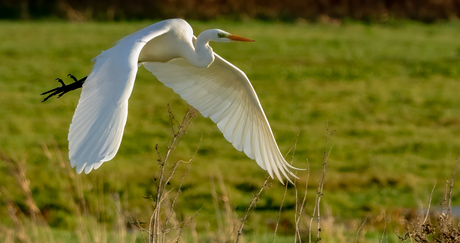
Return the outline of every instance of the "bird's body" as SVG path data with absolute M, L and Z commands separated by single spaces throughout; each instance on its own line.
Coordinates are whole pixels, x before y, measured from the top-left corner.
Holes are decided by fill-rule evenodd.
M 193 30 L 189 24 L 183 20 L 179 19 L 163 21 L 151 26 L 152 30 L 158 27 L 170 29 L 162 35 L 155 38 L 146 43 L 139 56 L 139 62 L 166 62 L 175 58 L 193 55 L 194 46 L 192 42 Z
M 159 22 L 121 39 L 115 46 L 96 57 L 94 67 L 83 86 L 82 93 L 71 124 L 68 138 L 69 142 L 69 156 L 72 166 L 76 167 L 78 173 L 88 173 L 93 169 L 99 168 L 104 161 L 112 160 L 119 148 L 127 118 L 128 99 L 132 91 L 138 67 L 142 65 L 156 76 L 162 83 L 171 88 L 204 116 L 212 119 L 223 133 L 226 139 L 232 143 L 236 149 L 243 151 L 271 175 L 282 181 L 282 175 L 289 179 L 288 174 L 295 176 L 289 170 L 290 166 L 284 159 L 279 150 L 267 120 L 254 90 L 245 74 L 240 70 L 214 53 L 209 45 L 209 41 L 223 42 L 238 41 L 253 41 L 217 29 L 204 31 L 195 39 L 191 26 L 185 21 L 178 18 Z

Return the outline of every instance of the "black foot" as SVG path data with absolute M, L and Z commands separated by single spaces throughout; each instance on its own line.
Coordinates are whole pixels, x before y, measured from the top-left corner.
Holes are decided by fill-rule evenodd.
M 72 74 L 68 74 L 68 76 L 74 80 L 74 82 L 66 86 L 62 79 L 58 78 L 56 80 L 61 83 L 62 86 L 48 91 L 41 94 L 42 95 L 49 94 L 42 102 L 46 101 L 47 100 L 53 96 L 58 95 L 57 99 L 58 98 L 59 98 L 68 92 L 82 87 L 83 84 L 87 78 L 88 77 L 85 77 L 79 80 L 74 76 Z

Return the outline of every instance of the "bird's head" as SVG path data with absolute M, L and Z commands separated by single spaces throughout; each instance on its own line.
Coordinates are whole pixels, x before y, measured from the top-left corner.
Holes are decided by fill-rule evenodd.
M 218 29 L 212 29 L 210 30 L 204 31 L 208 33 L 206 33 L 209 37 L 210 41 L 219 42 L 229 42 L 234 41 L 251 42 L 255 42 L 254 40 L 232 34 L 222 30 Z

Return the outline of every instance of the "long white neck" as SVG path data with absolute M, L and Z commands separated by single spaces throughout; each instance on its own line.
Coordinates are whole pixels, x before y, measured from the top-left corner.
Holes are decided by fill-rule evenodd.
M 193 56 L 189 61 L 191 64 L 199 68 L 206 68 L 210 66 L 213 62 L 214 60 L 214 56 L 212 48 L 209 45 L 209 41 L 212 39 L 209 31 L 203 31 L 197 38 L 194 55 Z

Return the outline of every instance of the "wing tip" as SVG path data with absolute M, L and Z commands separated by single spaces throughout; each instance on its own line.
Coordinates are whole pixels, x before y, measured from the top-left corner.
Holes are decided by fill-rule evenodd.
M 84 171 L 85 174 L 89 174 L 93 169 L 95 170 L 99 168 L 103 163 L 105 161 L 99 161 L 94 163 L 82 162 L 81 163 L 74 161 L 76 160 L 71 160 L 71 164 L 72 168 L 75 168 L 76 166 L 76 171 L 79 175 L 80 174 Z
M 290 170 L 289 169 L 289 168 L 297 170 L 307 170 L 298 168 L 295 167 L 290 164 L 283 158 L 282 161 L 277 161 L 274 166 L 273 166 L 269 168 L 271 170 L 268 170 L 264 168 L 269 174 L 272 179 L 274 179 L 273 173 L 274 174 L 275 174 L 277 179 L 279 180 L 282 185 L 284 185 L 284 179 L 285 179 L 294 186 L 295 184 L 291 179 L 292 176 L 295 180 L 300 178 Z M 281 174 L 278 173 L 281 172 Z
M 81 174 L 85 168 L 86 164 L 88 163 L 84 162 L 86 163 L 78 163 L 72 160 L 71 161 L 72 168 L 76 167 L 76 172 L 79 174 Z

